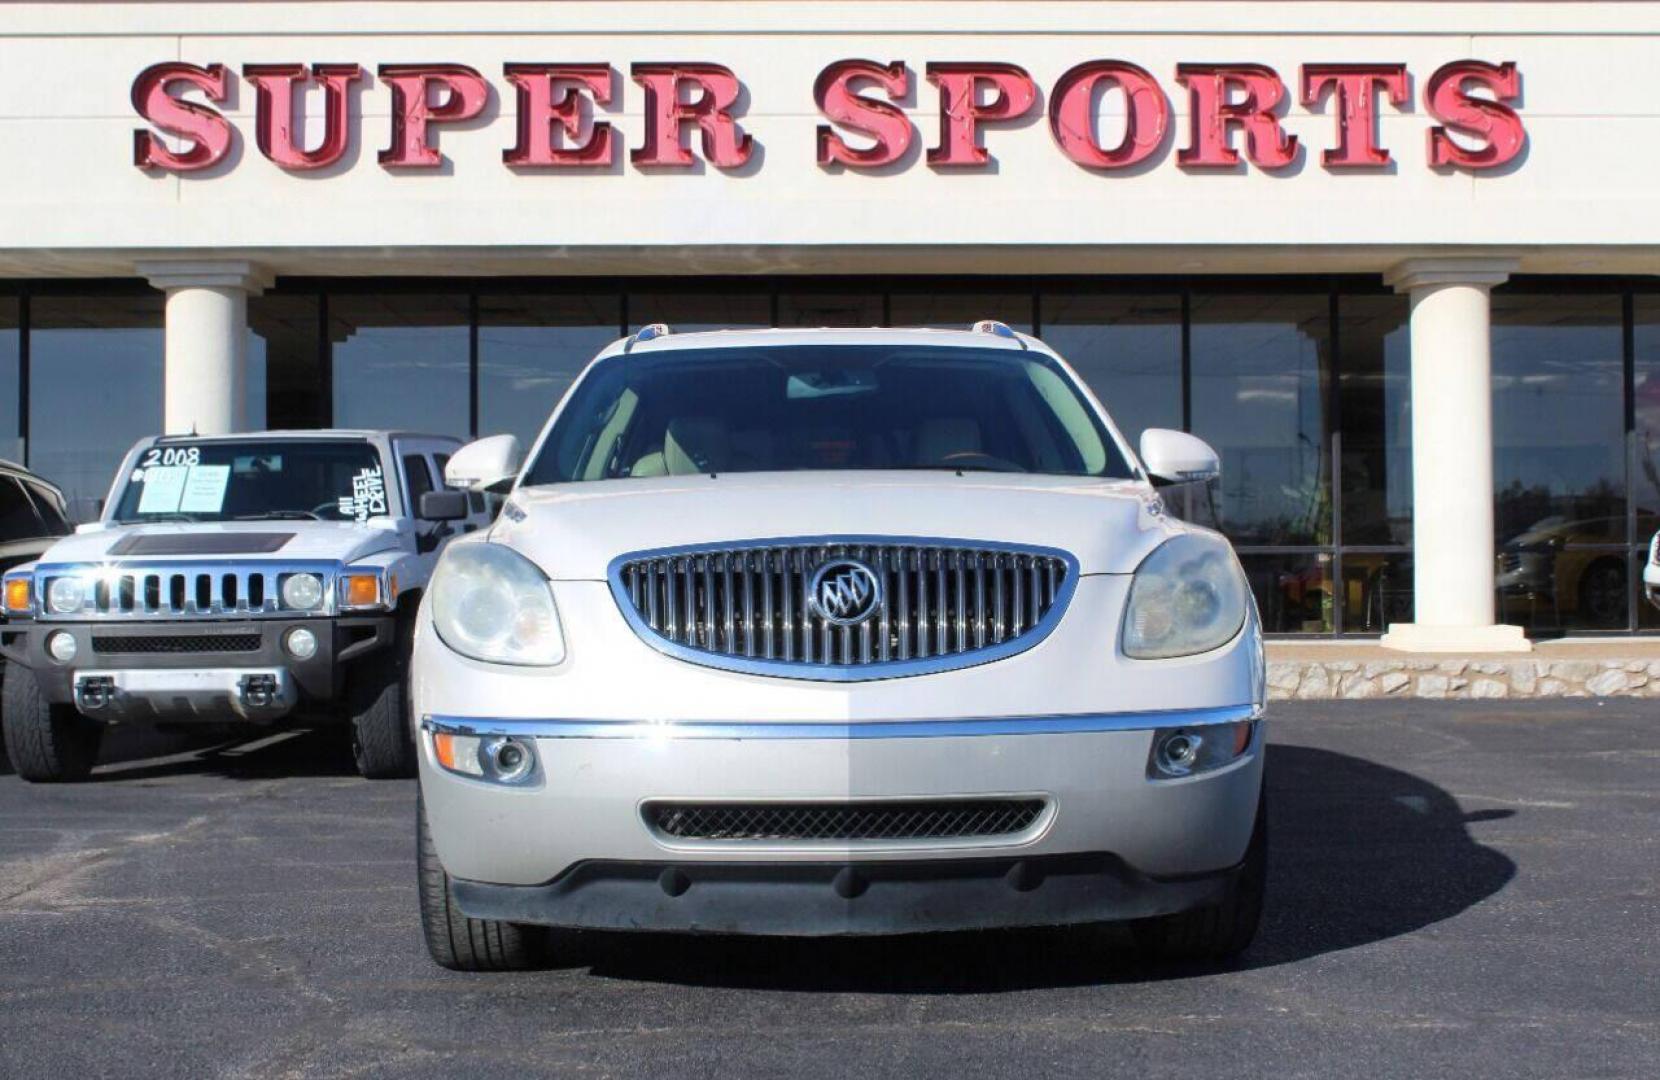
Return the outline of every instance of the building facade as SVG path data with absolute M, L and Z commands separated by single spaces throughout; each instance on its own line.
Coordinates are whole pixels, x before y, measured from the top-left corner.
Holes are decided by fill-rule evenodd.
M 1660 60 L 1660 3 L 766 3 L 57 3 L 8 6 L 0 47 L 0 448 L 63 486 L 83 518 L 95 512 L 122 450 L 144 433 L 253 427 L 392 426 L 466 435 L 513 431 L 528 441 L 587 357 L 632 326 L 958 325 L 990 317 L 1042 335 L 1078 368 L 1132 438 L 1148 426 L 1185 427 L 1218 447 L 1225 473 L 1215 489 L 1171 493 L 1178 510 L 1221 528 L 1235 541 L 1272 632 L 1376 636 L 1412 649 L 1523 649 L 1526 635 L 1640 632 L 1660 625 L 1637 591 L 1648 539 L 1660 522 L 1660 207 L 1655 97 L 1643 81 Z

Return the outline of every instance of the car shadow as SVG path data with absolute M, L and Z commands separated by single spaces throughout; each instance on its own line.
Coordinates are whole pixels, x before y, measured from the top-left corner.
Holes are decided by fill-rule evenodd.
M 275 731 L 225 725 L 210 729 L 161 731 L 138 727 L 115 727 L 108 733 L 100 750 L 100 763 L 86 782 L 94 784 L 145 781 L 171 777 L 206 776 L 235 780 L 312 777 L 357 776 L 347 736 L 342 728 L 298 729 Z M 14 771 L 0 754 L 0 776 Z
M 1468 815 L 1446 791 L 1409 773 L 1344 754 L 1298 746 L 1272 746 L 1269 757 L 1268 783 L 1271 847 L 1266 912 L 1257 940 L 1235 967 L 1269 967 L 1393 938 L 1455 916 L 1500 891 L 1516 874 L 1510 858 L 1473 840 L 1466 825 L 1512 815 L 1512 811 L 1490 809 Z M 1215 967 L 1152 965 L 1136 958 L 1121 927 L 1086 930 L 1034 930 L 939 934 L 878 938 L 805 939 L 678 935 L 584 934 L 566 940 L 568 966 L 584 966 L 600 977 L 734 988 L 812 992 L 919 993 L 960 994 L 1172 978 L 1211 973 Z

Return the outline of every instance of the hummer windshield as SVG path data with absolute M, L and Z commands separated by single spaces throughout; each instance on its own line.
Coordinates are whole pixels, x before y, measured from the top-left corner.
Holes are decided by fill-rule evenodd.
M 1133 470 L 1096 414 L 1060 367 L 1039 352 L 897 344 L 892 345 L 758 346 L 676 350 L 609 358 L 587 374 L 558 418 L 523 483 L 534 484 L 687 474 L 803 470 L 923 469 L 1130 478 Z
M 119 523 L 176 521 L 213 522 L 268 520 L 362 521 L 388 513 L 387 478 L 377 448 L 364 440 L 248 440 L 170 440 L 143 452 L 125 480 L 113 517 Z

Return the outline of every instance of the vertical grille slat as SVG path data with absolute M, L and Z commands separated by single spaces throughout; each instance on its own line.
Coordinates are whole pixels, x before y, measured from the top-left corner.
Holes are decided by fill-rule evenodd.
M 994 549 L 976 545 L 912 541 L 887 543 L 862 541 L 787 543 L 648 555 L 622 563 L 615 580 L 616 598 L 635 612 L 651 633 L 691 650 L 765 664 L 852 667 L 934 659 L 950 664 L 956 656 L 1017 642 L 1045 624 L 1069 590 L 1070 560 L 1055 554 Z M 825 562 L 847 557 L 866 564 L 880 585 L 883 600 L 866 621 L 840 627 L 821 616 L 806 594 L 816 572 Z M 197 583 L 177 576 L 154 587 L 147 580 L 128 589 L 140 607 L 152 596 L 181 604 L 193 599 Z M 229 608 L 257 606 L 262 598 L 253 582 L 232 581 L 229 576 L 212 600 Z

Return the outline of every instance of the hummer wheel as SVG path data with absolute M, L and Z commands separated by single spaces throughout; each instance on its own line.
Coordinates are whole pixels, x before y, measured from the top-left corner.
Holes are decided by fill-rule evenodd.
M 0 703 L 0 717 L 7 756 L 20 777 L 31 782 L 72 782 L 85 780 L 96 763 L 104 725 L 81 715 L 72 705 L 52 705 L 43 696 L 33 670 L 8 660 L 6 664 L 3 698 Z
M 408 708 L 407 677 L 409 643 L 401 632 L 397 643 L 391 648 L 361 659 L 348 676 L 346 694 L 350 714 L 353 758 L 361 776 L 371 779 L 409 778 L 416 774 L 415 746 Z

